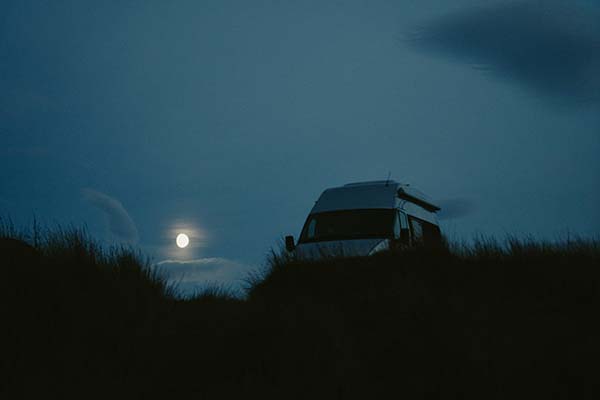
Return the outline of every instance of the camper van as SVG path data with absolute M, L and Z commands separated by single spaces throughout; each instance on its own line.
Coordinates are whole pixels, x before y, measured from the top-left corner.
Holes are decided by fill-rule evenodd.
M 436 246 L 442 243 L 437 214 L 440 208 L 432 203 L 425 195 L 406 184 L 389 180 L 354 183 L 327 189 L 321 194 L 308 216 L 296 244 L 292 235 L 285 238 L 287 250 L 295 253 L 296 257 L 302 259 L 315 259 L 334 256 L 368 256 L 381 251 L 412 246 Z

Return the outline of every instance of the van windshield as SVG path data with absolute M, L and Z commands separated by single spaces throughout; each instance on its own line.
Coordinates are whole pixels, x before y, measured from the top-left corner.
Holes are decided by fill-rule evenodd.
M 360 210 L 349 210 L 325 212 L 310 215 L 305 224 L 299 240 L 300 243 L 336 240 L 362 239 L 367 238 L 385 238 L 393 236 L 393 229 L 395 210 L 391 209 L 362 209 Z

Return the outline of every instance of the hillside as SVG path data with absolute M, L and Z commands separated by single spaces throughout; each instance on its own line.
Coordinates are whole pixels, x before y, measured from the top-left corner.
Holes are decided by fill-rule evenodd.
M 598 367 L 600 327 L 596 320 L 600 304 L 600 244 L 582 240 L 551 244 L 512 240 L 500 245 L 490 241 L 456 249 L 429 251 L 418 249 L 366 258 L 336 259 L 304 264 L 275 255 L 269 262 L 272 268 L 265 276 L 252 278 L 247 298 L 240 300 L 214 289 L 193 298 L 180 299 L 140 255 L 127 249 L 103 250 L 84 234 L 76 230 L 52 233 L 23 242 L 13 231 L 0 235 L 0 303 L 2 364 L 0 394 L 1 398 L 255 398 L 385 399 L 390 398 L 599 398 Z

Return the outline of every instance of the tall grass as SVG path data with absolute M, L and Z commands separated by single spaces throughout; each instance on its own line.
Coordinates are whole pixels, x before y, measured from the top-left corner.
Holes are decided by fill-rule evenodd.
M 311 262 L 300 261 L 283 251 L 272 251 L 264 272 L 248 277 L 248 296 L 243 301 L 232 297 L 226 287 L 210 287 L 194 296 L 181 298 L 141 254 L 129 248 L 102 249 L 85 231 L 72 228 L 21 232 L 6 222 L 0 229 L 0 323 L 2 327 L 0 393 L 3 398 L 68 398 L 72 397 L 165 398 L 369 398 L 596 398 L 600 395 L 595 368 L 600 351 L 600 329 L 595 321 L 600 304 L 600 242 L 580 239 L 551 242 L 511 238 L 501 241 L 480 237 L 470 245 L 454 244 L 433 251 L 421 248 L 379 254 L 368 258 L 334 258 Z

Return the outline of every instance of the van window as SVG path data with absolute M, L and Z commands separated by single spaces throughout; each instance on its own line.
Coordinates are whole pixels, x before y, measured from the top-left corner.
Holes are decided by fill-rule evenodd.
M 394 209 L 362 209 L 358 210 L 345 210 L 319 213 L 310 215 L 308 218 L 298 243 L 336 240 L 345 240 L 371 238 L 389 238 L 393 237 L 394 231 L 394 217 L 396 213 Z
M 422 244 L 426 246 L 438 246 L 441 242 L 441 233 L 439 227 L 436 225 L 413 217 L 409 217 L 413 239 L 413 244 Z
M 423 230 L 421 222 L 417 219 L 412 217 L 409 217 L 409 221 L 410 223 L 413 242 L 413 243 L 417 244 L 418 243 L 423 243 Z
M 312 238 L 314 238 L 315 235 L 316 219 L 312 219 L 309 224 L 308 227 L 307 233 L 307 237 Z

